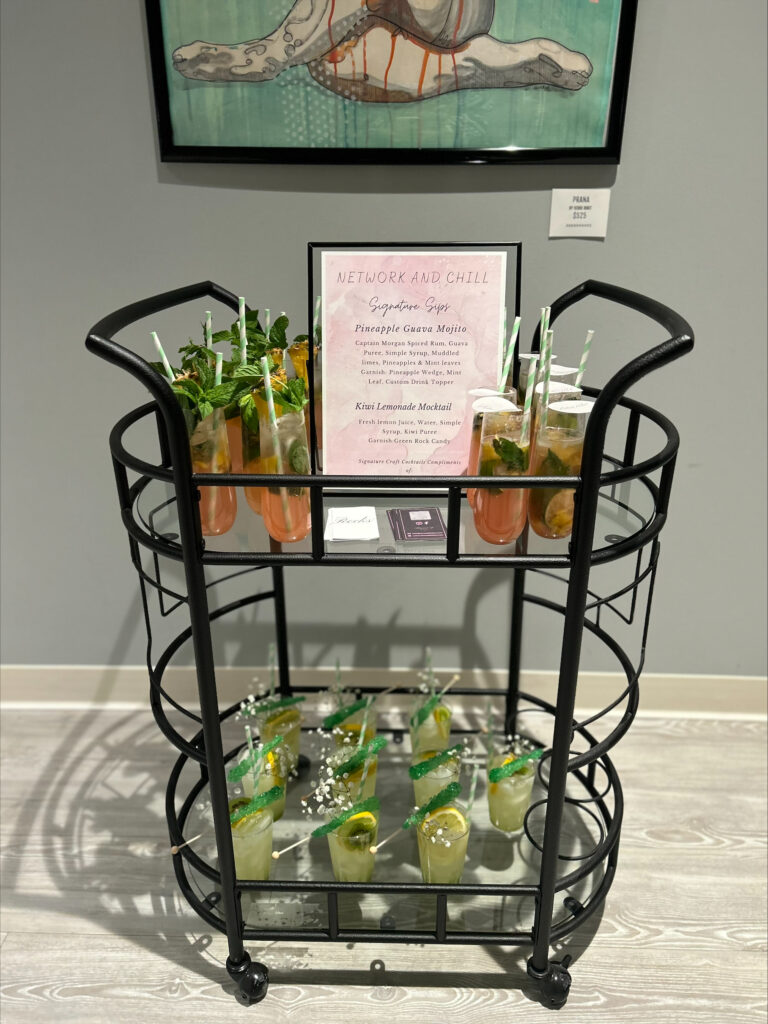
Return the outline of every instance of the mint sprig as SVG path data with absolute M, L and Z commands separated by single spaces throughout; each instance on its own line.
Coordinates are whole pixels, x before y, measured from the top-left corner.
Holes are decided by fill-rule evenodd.
M 528 449 L 524 450 L 516 443 L 504 437 L 496 437 L 493 441 L 493 446 L 494 450 L 501 460 L 510 471 L 522 474 L 526 472 L 528 468 Z

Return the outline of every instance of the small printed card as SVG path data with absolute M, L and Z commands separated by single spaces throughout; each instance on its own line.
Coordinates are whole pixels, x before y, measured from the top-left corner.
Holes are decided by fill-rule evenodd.
M 324 539 L 328 541 L 369 541 L 378 539 L 380 535 L 377 522 L 376 511 L 374 507 L 354 507 L 350 508 L 328 508 Z
M 440 509 L 435 507 L 420 509 L 413 509 L 399 508 L 387 510 L 387 515 L 395 540 L 400 541 L 407 541 L 444 540 L 447 535 L 443 518 Z

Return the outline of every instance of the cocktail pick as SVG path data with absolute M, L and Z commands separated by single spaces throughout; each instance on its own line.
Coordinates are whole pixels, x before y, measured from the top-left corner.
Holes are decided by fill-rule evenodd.
M 276 459 L 278 474 L 283 475 L 284 471 L 280 446 L 279 432 L 274 404 L 274 400 L 269 369 L 268 356 L 262 356 L 261 365 L 263 376 L 269 416 L 273 447 Z M 285 487 L 280 489 L 283 515 L 285 519 L 286 526 L 289 531 L 293 530 L 293 525 Z M 267 318 L 269 311 L 265 311 L 265 315 Z
M 211 311 L 205 311 L 205 318 L 204 330 L 205 340 L 205 344 L 208 349 L 212 349 L 213 345 L 212 336 L 212 316 Z
M 577 387 L 581 386 L 581 382 L 583 378 L 589 356 L 592 341 L 594 334 L 594 330 L 588 330 L 586 337 L 576 378 L 574 382 Z
M 243 366 L 247 361 L 247 340 L 246 327 L 245 304 L 245 299 L 241 296 L 238 300 L 238 314 L 239 330 L 240 352 L 240 362 Z
M 156 332 L 152 331 L 151 336 L 162 362 L 167 377 L 171 385 L 174 381 L 174 374 L 160 341 Z
M 174 855 L 178 854 L 180 850 L 189 845 L 195 842 L 201 838 L 206 833 L 201 833 L 194 837 L 193 837 L 181 844 L 171 846 L 170 849 L 171 854 Z
M 308 835 L 300 839 L 287 847 L 286 847 L 279 851 L 273 850 L 271 855 L 273 860 L 277 860 L 284 854 L 309 841 L 313 838 L 313 833 L 309 833 Z

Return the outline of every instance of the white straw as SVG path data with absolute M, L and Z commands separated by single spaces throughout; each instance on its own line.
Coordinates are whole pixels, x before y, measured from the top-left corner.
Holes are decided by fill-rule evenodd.
M 589 330 L 587 333 L 577 374 L 577 376 L 574 382 L 575 386 L 580 386 L 586 367 L 589 356 L 592 341 L 594 334 L 594 330 Z
M 212 338 L 212 316 L 211 311 L 205 311 L 205 342 L 207 348 L 211 349 L 213 345 Z
M 244 297 L 239 297 L 238 301 L 239 309 L 238 313 L 239 327 L 240 353 L 240 360 L 241 364 L 245 364 L 247 359 L 247 339 L 246 330 L 245 307 L 245 301 Z
M 270 329 L 271 319 L 271 314 L 269 309 L 265 309 L 264 313 L 265 319 L 265 337 L 269 340 Z
M 172 369 L 160 342 L 157 333 L 153 331 L 150 333 L 162 361 L 166 375 L 170 383 L 173 383 L 175 378 Z

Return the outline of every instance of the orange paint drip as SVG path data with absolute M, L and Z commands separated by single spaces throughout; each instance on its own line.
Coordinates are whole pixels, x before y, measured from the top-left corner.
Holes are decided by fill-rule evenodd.
M 383 86 L 385 90 L 388 88 L 388 76 L 393 63 L 395 52 L 396 42 L 396 38 L 393 34 L 391 41 L 391 52 L 389 61 L 385 72 Z
M 429 51 L 425 49 L 424 56 L 418 86 L 417 95 L 421 97 L 423 94 L 423 87 L 430 55 Z

